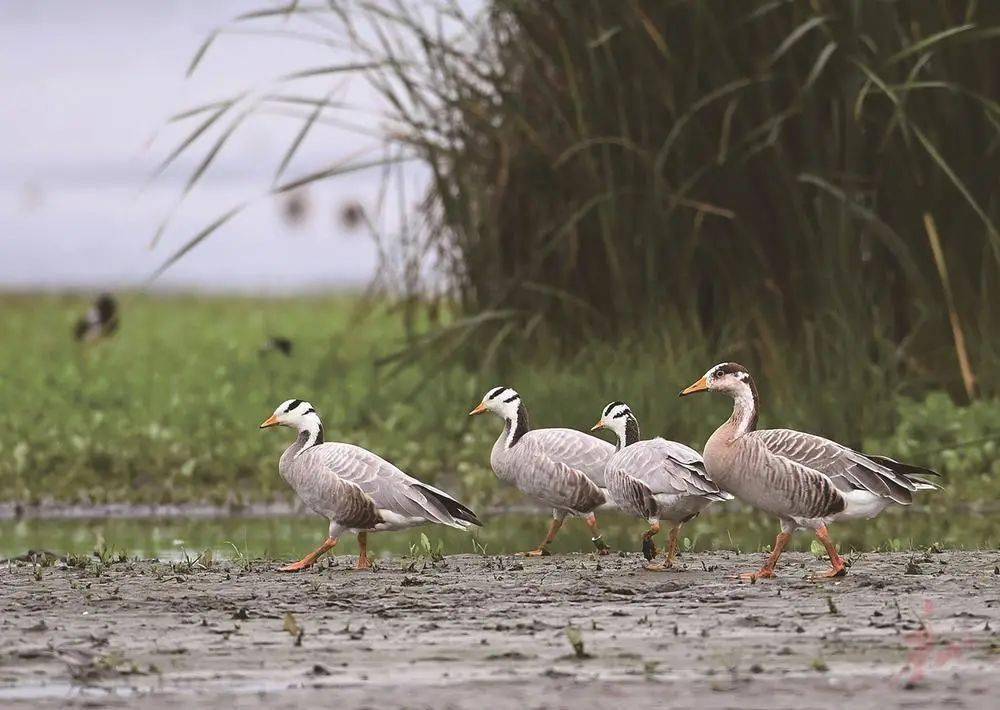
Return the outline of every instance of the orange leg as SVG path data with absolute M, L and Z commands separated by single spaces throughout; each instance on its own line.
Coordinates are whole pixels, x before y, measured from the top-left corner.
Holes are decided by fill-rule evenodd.
M 757 579 L 774 577 L 776 565 L 782 553 L 784 548 L 791 537 L 791 533 L 783 531 L 777 535 L 772 553 L 764 565 L 758 572 L 752 573 L 744 573 L 739 575 L 741 580 L 755 582 Z
M 591 531 L 592 541 L 599 555 L 609 555 L 610 549 L 604 541 L 599 530 L 596 515 L 592 512 L 586 516 L 585 521 Z
M 367 554 L 367 532 L 363 531 L 358 533 L 359 557 L 356 569 L 359 570 L 367 570 L 372 568 L 372 564 Z
M 661 564 L 649 564 L 644 567 L 651 571 L 664 571 L 670 569 L 673 565 L 674 558 L 676 554 L 677 548 L 678 535 L 681 525 L 677 523 L 671 527 L 668 542 L 668 547 L 666 553 L 666 559 Z
M 677 524 L 671 528 L 669 536 L 668 561 L 671 565 L 677 553 L 679 532 L 681 528 L 681 524 Z
M 651 524 L 650 528 L 642 535 L 642 553 L 646 560 L 651 561 L 659 554 L 653 538 L 661 529 L 658 521 L 655 523 Z
M 822 526 L 815 531 L 816 536 L 824 546 L 827 552 L 831 562 L 832 568 L 825 573 L 816 576 L 821 577 L 831 578 L 843 576 L 847 574 L 847 569 L 846 564 L 843 559 L 839 554 L 830 536 L 826 526 Z
M 552 543 L 561 527 L 564 519 L 563 517 L 554 517 L 551 522 L 546 536 L 544 540 L 536 549 L 523 553 L 524 556 L 547 556 L 551 554 L 548 549 L 548 545 Z
M 305 569 L 314 565 L 319 558 L 321 556 L 334 547 L 337 543 L 337 539 L 328 537 L 320 547 L 307 555 L 301 560 L 293 564 L 288 565 L 279 569 L 282 572 L 296 572 Z

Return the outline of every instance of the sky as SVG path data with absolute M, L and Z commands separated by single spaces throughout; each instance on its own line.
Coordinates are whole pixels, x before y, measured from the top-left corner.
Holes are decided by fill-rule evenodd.
M 186 178 L 213 140 L 207 136 L 173 168 L 154 179 L 155 168 L 197 122 L 168 126 L 167 119 L 176 112 L 246 90 L 266 91 L 274 78 L 305 67 L 332 64 L 347 58 L 342 51 L 280 37 L 226 33 L 212 45 L 192 78 L 185 78 L 186 67 L 207 35 L 239 12 L 275 5 L 269 0 L 234 2 L 230 0 L 107 0 L 85 4 L 76 0 L 4 0 L 0 5 L 0 279 L 0 291 L 143 289 L 150 274 L 190 237 L 237 204 L 251 199 L 251 206 L 153 282 L 151 289 L 280 293 L 351 288 L 366 284 L 377 267 L 376 248 L 364 231 L 347 230 L 339 218 L 341 207 L 355 200 L 371 211 L 382 179 L 378 169 L 343 177 L 310 188 L 305 196 L 309 208 L 300 224 L 290 224 L 284 216 L 285 203 L 265 194 L 284 153 L 302 123 L 281 115 L 253 115 L 234 135 L 200 183 L 180 201 Z M 350 130 L 318 125 L 308 136 L 282 179 L 293 179 L 354 155 L 376 156 L 380 141 Z M 295 91 L 320 96 L 327 92 L 358 107 L 352 120 L 378 132 L 378 100 L 359 78 L 300 82 Z M 424 184 L 416 166 L 406 173 L 407 194 L 415 205 Z M 150 247 L 157 227 L 170 214 L 170 224 L 159 245 Z M 380 227 L 392 233 L 399 221 L 390 215 Z

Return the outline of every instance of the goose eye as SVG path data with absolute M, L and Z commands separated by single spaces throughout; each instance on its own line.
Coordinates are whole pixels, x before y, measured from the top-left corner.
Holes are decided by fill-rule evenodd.
M 724 376 L 724 372 L 720 369 L 719 369 L 714 373 L 713 377 L 720 378 Z

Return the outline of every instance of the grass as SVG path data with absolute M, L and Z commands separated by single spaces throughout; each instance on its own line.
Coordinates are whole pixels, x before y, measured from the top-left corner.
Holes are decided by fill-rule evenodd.
M 398 263 L 402 296 L 422 292 L 419 275 L 431 261 L 439 274 L 434 289 L 458 316 L 410 347 L 410 356 L 435 360 L 463 358 L 496 367 L 543 352 L 577 353 L 580 343 L 671 340 L 672 351 L 742 360 L 776 384 L 788 380 L 874 402 L 881 418 L 899 394 L 941 389 L 969 398 L 1000 393 L 997 310 L 989 306 L 1000 298 L 1000 204 L 995 197 L 1000 175 L 1000 107 L 995 98 L 1000 4 L 971 0 L 946 3 L 784 1 L 630 0 L 626 2 L 489 0 L 476 15 L 451 0 L 286 6 L 245 13 L 207 37 L 188 71 L 211 71 L 201 63 L 222 32 L 279 29 L 290 40 L 336 42 L 353 49 L 352 61 L 309 68 L 278 80 L 281 90 L 261 99 L 249 91 L 178 115 L 177 154 L 189 151 L 202 156 L 187 185 L 191 190 L 246 117 L 296 98 L 287 154 L 275 168 L 275 183 L 291 172 L 304 135 L 352 112 L 301 81 L 302 76 L 362 79 L 384 99 L 385 164 L 392 188 L 397 160 L 418 160 L 433 177 L 418 227 L 383 243 Z M 272 188 L 278 192 L 371 164 L 356 157 Z M 856 412 L 828 426 L 850 428 Z M 424 299 L 406 300 L 426 314 Z M 859 439 L 868 429 L 855 426 L 849 435 Z
M 458 363 L 407 368 L 391 378 L 377 363 L 404 343 L 401 321 L 385 308 L 349 296 L 266 300 L 226 298 L 155 298 L 125 294 L 121 331 L 110 341 L 82 348 L 69 337 L 73 321 L 86 307 L 84 298 L 49 296 L 2 296 L 0 302 L 4 325 L 0 359 L 0 487 L 7 501 L 244 503 L 291 499 L 276 471 L 277 457 L 291 439 L 290 431 L 258 431 L 257 426 L 287 397 L 309 399 L 322 414 L 329 440 L 350 441 L 380 453 L 414 475 L 447 488 L 477 507 L 524 502 L 517 493 L 499 486 L 488 465 L 489 451 L 502 425 L 492 418 L 469 419 L 467 413 L 489 387 L 503 383 L 519 388 L 535 425 L 589 428 L 607 402 L 620 398 L 633 405 L 646 436 L 661 434 L 699 447 L 728 413 L 728 403 L 714 395 L 679 400 L 676 395 L 720 356 L 675 348 L 652 335 L 623 349 L 592 343 L 574 355 L 525 364 L 503 380 L 496 369 L 470 370 Z M 1000 407 L 990 400 L 958 407 L 943 393 L 919 400 L 897 398 L 887 402 L 852 401 L 840 391 L 786 383 L 776 391 L 769 377 L 759 380 L 764 404 L 761 426 L 797 426 L 882 453 L 937 467 L 946 474 L 947 489 L 922 498 L 931 511 L 980 510 L 1000 495 L 1000 464 L 997 460 Z M 286 335 L 295 342 L 292 358 L 258 352 L 270 335 Z

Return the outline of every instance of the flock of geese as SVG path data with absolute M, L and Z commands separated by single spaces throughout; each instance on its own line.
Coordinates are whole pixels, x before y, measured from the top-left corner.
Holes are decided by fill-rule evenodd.
M 609 429 L 617 436 L 616 446 L 582 431 L 564 428 L 531 429 L 526 408 L 515 390 L 503 386 L 490 389 L 469 415 L 491 413 L 504 421 L 504 429 L 491 450 L 490 463 L 497 477 L 553 511 L 546 538 L 526 555 L 546 555 L 566 516 L 583 517 L 599 555 L 610 552 L 598 528 L 596 510 L 608 506 L 647 521 L 649 527 L 641 537 L 648 570 L 667 570 L 674 564 L 679 528 L 711 504 L 735 498 L 777 517 L 782 528 L 762 569 L 740 576 L 750 580 L 773 577 L 781 553 L 795 529 L 811 529 L 827 551 L 832 567 L 822 576 L 841 577 L 848 570 L 828 532 L 830 522 L 854 518 L 872 518 L 891 505 L 910 505 L 915 492 L 939 487 L 923 478 L 936 472 L 880 456 L 864 454 L 819 436 L 788 429 L 756 430 L 759 406 L 756 386 L 746 367 L 722 362 L 680 393 L 685 396 L 704 391 L 720 392 L 734 399 L 733 414 L 708 438 L 703 455 L 685 445 L 659 438 L 641 440 L 637 419 L 625 402 L 608 403 L 592 430 Z M 409 475 L 376 454 L 352 444 L 325 442 L 321 419 L 310 403 L 296 399 L 283 402 L 260 427 L 284 426 L 295 429 L 299 435 L 280 457 L 279 473 L 311 510 L 329 520 L 327 539 L 317 549 L 281 571 L 294 572 L 310 567 L 346 533 L 357 534 L 360 552 L 357 569 L 371 568 L 367 547 L 368 532 L 399 530 L 430 523 L 465 529 L 483 524 L 473 511 L 448 494 Z M 670 536 L 661 562 L 652 562 L 659 555 L 653 539 L 666 521 Z

